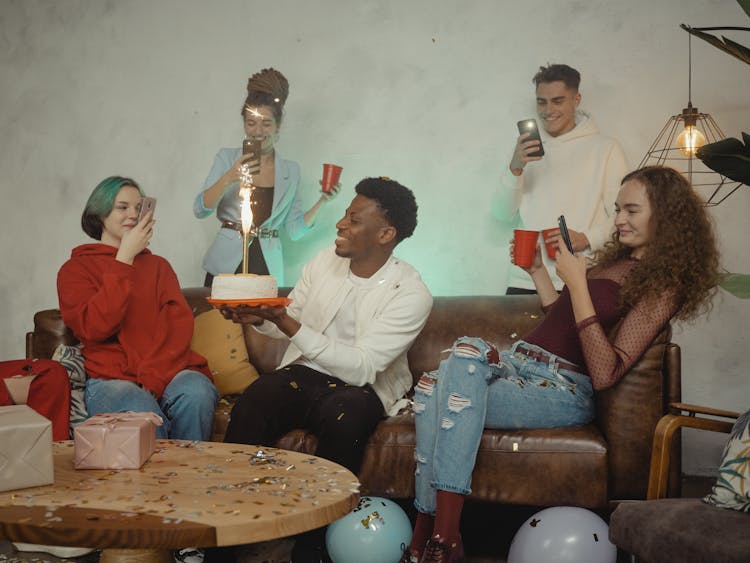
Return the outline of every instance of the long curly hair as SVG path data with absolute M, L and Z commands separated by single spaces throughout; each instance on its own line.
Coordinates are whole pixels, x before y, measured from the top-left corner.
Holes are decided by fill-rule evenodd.
M 711 299 L 717 291 L 719 280 L 719 255 L 712 221 L 704 205 L 685 177 L 672 168 L 660 166 L 649 166 L 631 172 L 624 177 L 621 183 L 636 181 L 644 185 L 651 208 L 651 237 L 639 262 L 628 276 L 620 292 L 622 306 L 627 308 L 644 299 L 657 298 L 665 292 L 674 293 L 678 309 L 674 318 L 681 320 L 690 320 L 711 309 Z M 629 256 L 632 250 L 620 242 L 616 231 L 602 249 L 593 257 L 597 266 L 603 267 Z

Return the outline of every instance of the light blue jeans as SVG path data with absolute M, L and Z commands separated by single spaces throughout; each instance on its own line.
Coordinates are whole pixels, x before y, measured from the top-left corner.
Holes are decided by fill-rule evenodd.
M 215 406 L 218 400 L 218 393 L 214 385 L 205 375 L 193 370 L 183 370 L 178 372 L 165 389 L 159 401 L 150 392 L 134 383 L 126 380 L 89 378 L 86 383 L 84 398 L 88 414 L 112 413 L 132 411 L 137 412 L 152 412 L 163 418 L 164 424 L 156 428 L 156 436 L 161 439 L 168 438 L 190 440 L 210 440 Z
M 583 425 L 594 419 L 595 410 L 592 385 L 587 375 L 559 368 L 557 364 L 558 357 L 550 354 L 540 348 L 521 341 L 515 343 L 510 350 L 498 351 L 496 347 L 478 338 L 462 337 L 455 342 L 447 359 L 442 361 L 437 372 L 423 374 L 415 388 L 414 406 L 417 443 L 415 451 L 416 469 L 415 507 L 421 512 L 431 514 L 435 512 L 437 489 L 464 494 L 470 494 L 471 477 L 483 428 L 544 428 Z M 515 350 L 519 344 L 550 356 L 550 362 L 537 361 Z

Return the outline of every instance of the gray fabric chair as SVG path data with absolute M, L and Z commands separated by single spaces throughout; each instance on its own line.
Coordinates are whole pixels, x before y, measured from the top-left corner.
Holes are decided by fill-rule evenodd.
M 609 535 L 612 542 L 630 555 L 633 563 L 750 563 L 750 514 L 709 505 L 697 498 L 663 498 L 666 494 L 672 441 L 682 426 L 729 433 L 734 422 L 714 418 L 737 419 L 739 413 L 676 403 L 670 406 L 671 413 L 664 416 L 658 423 L 654 437 L 649 483 L 648 501 L 624 501 L 619 504 L 610 517 Z

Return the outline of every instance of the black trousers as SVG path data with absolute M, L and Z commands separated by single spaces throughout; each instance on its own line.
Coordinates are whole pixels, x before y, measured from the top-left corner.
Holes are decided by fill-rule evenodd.
M 342 465 L 357 475 L 360 469 L 367 441 L 384 413 L 383 404 L 370 386 L 359 387 L 349 385 L 338 379 L 319 372 L 306 366 L 291 365 L 267 375 L 263 375 L 247 388 L 234 404 L 225 438 L 226 442 L 273 446 L 279 438 L 291 430 L 298 428 L 309 430 L 318 438 L 316 455 Z

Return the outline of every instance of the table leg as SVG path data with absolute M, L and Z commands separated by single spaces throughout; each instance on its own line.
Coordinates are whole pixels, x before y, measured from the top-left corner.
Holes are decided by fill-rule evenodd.
M 99 563 L 175 563 L 170 550 L 151 549 L 104 549 L 101 553 Z

